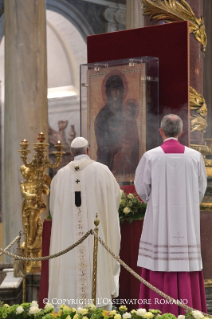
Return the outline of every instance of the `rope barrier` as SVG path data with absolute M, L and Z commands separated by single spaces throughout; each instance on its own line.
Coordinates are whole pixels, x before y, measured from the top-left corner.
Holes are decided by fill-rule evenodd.
M 9 249 L 15 242 L 21 239 L 21 235 L 17 236 L 7 247 L 3 250 L 0 248 L 1 253 L 0 251 L 0 256 L 5 253 L 3 251 L 5 251 Z
M 129 272 L 137 279 L 144 284 L 149 288 L 171 302 L 172 302 L 180 307 L 184 308 L 185 310 L 190 312 L 192 311 L 196 311 L 196 309 L 189 307 L 183 304 L 166 294 L 161 291 L 151 284 L 145 280 L 134 271 L 117 256 L 111 251 L 100 237 L 96 235 L 96 234 L 92 229 L 91 232 L 98 240 L 101 244 L 113 257 L 115 259 Z M 202 312 L 204 316 L 208 316 L 206 317 L 212 318 L 212 315 Z
M 92 234 L 111 255 L 115 259 L 129 272 L 137 279 L 149 288 L 160 295 L 162 297 L 184 309 L 187 311 L 191 312 L 192 311 L 196 311 L 196 309 L 187 306 L 183 304 L 177 300 L 164 293 L 160 290 L 155 287 L 145 280 L 134 271 L 125 263 L 117 256 L 116 256 L 100 237 L 95 233 L 93 229 L 89 231 L 75 243 L 67 248 L 63 250 L 58 253 L 47 256 L 35 258 L 29 258 L 16 255 L 7 251 L 6 250 L 10 248 L 17 240 L 21 238 L 21 236 L 20 235 L 15 238 L 5 249 L 0 248 L 0 255 L 5 254 L 13 258 L 26 261 L 40 261 L 52 259 L 60 256 L 68 252 L 76 247 L 84 241 L 88 236 Z M 206 316 L 212 319 L 212 315 L 202 312 L 204 316 Z
M 16 259 L 26 261 L 40 261 L 52 259 L 60 256 L 68 252 L 73 249 L 80 244 L 92 233 L 90 229 L 81 239 L 80 239 L 75 243 L 67 248 L 63 250 L 58 253 L 47 256 L 41 257 L 31 258 L 19 256 L 15 254 L 9 252 L 4 249 L 0 248 L 0 252 L 9 256 Z

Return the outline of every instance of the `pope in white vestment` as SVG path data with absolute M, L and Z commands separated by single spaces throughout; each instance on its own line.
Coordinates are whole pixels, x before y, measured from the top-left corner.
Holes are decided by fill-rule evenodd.
M 117 255 L 119 255 L 120 245 L 120 233 L 118 209 L 119 207 L 121 194 L 119 186 L 114 177 L 107 166 L 91 160 L 88 155 L 84 154 L 73 157 L 74 160 L 58 171 L 57 175 L 53 178 L 51 186 L 50 203 L 50 210 L 52 217 L 52 228 L 50 250 L 50 254 L 58 252 L 77 242 L 87 231 L 94 228 L 94 220 L 97 214 L 100 221 L 99 230 L 99 235 L 111 250 Z M 91 302 L 92 294 L 93 248 L 94 236 L 90 235 L 84 242 L 69 252 L 57 258 L 50 260 L 49 273 L 49 292 L 48 297 L 50 302 L 57 304 L 57 300 L 63 300 L 63 303 L 75 308 L 85 306 Z M 111 299 L 118 296 L 119 288 L 119 278 L 120 264 L 98 243 L 98 250 L 97 277 L 97 307 L 111 306 Z M 87 141 L 82 138 L 76 138 L 71 145 L 72 149 L 81 147 L 87 145 Z
M 164 141 L 163 145 L 146 152 L 143 156 L 137 168 L 135 178 L 135 187 L 138 194 L 143 201 L 147 203 L 147 206 L 139 248 L 138 259 L 138 266 L 142 267 L 142 276 L 158 288 L 172 297 L 178 299 L 183 299 L 188 300 L 188 305 L 196 309 L 207 311 L 206 306 L 204 290 L 204 284 L 202 272 L 202 262 L 200 240 L 200 203 L 203 199 L 207 184 L 207 180 L 204 162 L 201 153 L 198 152 L 179 143 L 177 139 L 182 133 L 182 121 L 177 115 L 168 115 L 162 120 L 160 132 Z M 158 294 L 153 294 L 141 283 L 140 298 L 150 298 L 153 305 L 156 299 L 161 298 Z M 179 309 L 175 306 L 168 308 L 156 302 L 155 306 L 150 307 L 159 309 L 163 312 L 171 312 L 176 315 L 180 314 Z M 192 278 L 198 281 L 198 287 L 197 285 Z

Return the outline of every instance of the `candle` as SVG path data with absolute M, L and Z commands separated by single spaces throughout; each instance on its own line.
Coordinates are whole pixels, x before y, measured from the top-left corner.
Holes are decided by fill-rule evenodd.
M 20 144 L 22 149 L 27 149 L 28 145 L 29 145 L 27 140 L 25 139 L 24 138 Z
M 38 142 L 43 143 L 45 139 L 43 131 L 42 133 L 41 131 L 38 135 L 38 139 L 37 137 Z

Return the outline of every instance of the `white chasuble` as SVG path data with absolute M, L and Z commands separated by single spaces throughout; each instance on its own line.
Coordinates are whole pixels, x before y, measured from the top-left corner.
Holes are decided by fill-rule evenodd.
M 136 170 L 135 183 L 136 190 L 138 194 L 147 204 L 147 208 L 139 247 L 138 266 L 154 271 L 175 271 L 179 272 L 184 271 L 198 271 L 202 269 L 202 263 L 200 241 L 200 203 L 202 200 L 206 189 L 207 181 L 204 162 L 201 154 L 195 150 L 185 147 L 185 152 L 181 154 L 165 154 L 160 146 L 145 153 L 140 162 Z
M 120 243 L 120 234 L 118 208 L 119 207 L 121 194 L 120 189 L 113 175 L 106 166 L 91 160 L 86 156 L 81 159 L 73 161 L 59 171 L 52 181 L 50 199 L 50 209 L 52 216 L 52 226 L 50 250 L 50 254 L 58 252 L 77 242 L 86 232 L 95 227 L 94 220 L 97 212 L 100 221 L 99 230 L 99 235 L 114 252 L 115 254 L 119 255 Z M 49 269 L 49 302 L 56 303 L 56 299 L 63 300 L 63 303 L 75 307 L 83 307 L 92 302 L 92 283 L 93 261 L 93 250 L 94 236 L 90 235 L 84 242 L 69 252 L 57 258 L 50 260 Z M 112 296 L 118 296 L 119 284 L 119 275 L 120 265 L 107 252 L 99 242 L 98 247 L 97 282 L 97 307 L 102 307 L 108 305 L 111 301 Z M 80 192 L 81 198 L 81 204 L 78 208 L 75 203 L 75 192 Z

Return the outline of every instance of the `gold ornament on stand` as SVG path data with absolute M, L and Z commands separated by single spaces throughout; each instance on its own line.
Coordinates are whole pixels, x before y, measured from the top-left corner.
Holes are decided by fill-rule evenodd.
M 207 132 L 206 131 L 207 125 L 207 111 L 208 113 L 206 102 L 203 96 L 197 92 L 194 88 L 190 87 L 190 125 L 190 131 L 192 132 L 196 131 L 200 131 L 203 133 Z M 210 177 L 212 176 L 212 160 L 207 158 L 207 156 L 211 156 L 212 154 L 212 139 L 210 138 L 204 138 L 206 145 L 201 145 L 191 144 L 190 147 L 202 153 L 204 160 L 206 168 L 207 176 Z
M 42 229 L 43 227 L 40 214 L 47 208 L 43 195 L 49 195 L 49 186 L 51 182 L 51 179 L 45 172 L 47 168 L 56 168 L 60 163 L 65 152 L 63 152 L 63 146 L 59 140 L 55 146 L 56 151 L 52 152 L 56 157 L 55 165 L 51 163 L 47 156 L 49 144 L 44 143 L 45 139 L 44 135 L 41 131 L 37 138 L 38 142 L 34 144 L 35 153 L 31 162 L 27 163 L 27 156 L 30 150 L 28 150 L 29 142 L 25 139 L 20 143 L 21 149 L 20 151 L 23 164 L 20 168 L 20 171 L 25 179 L 26 180 L 20 183 L 21 193 L 24 200 L 22 204 L 22 219 L 25 236 L 25 241 L 22 245 L 22 249 L 24 252 L 25 257 L 30 257 L 35 258 L 41 256 L 42 238 Z M 30 261 L 25 266 L 26 273 L 36 273 L 41 271 L 41 262 L 35 261 Z
M 204 133 L 206 132 L 207 124 L 207 107 L 206 102 L 203 96 L 197 92 L 194 88 L 190 87 L 190 107 L 191 113 L 190 117 L 191 121 L 191 129 L 190 131 L 192 132 L 196 130 L 202 131 Z

